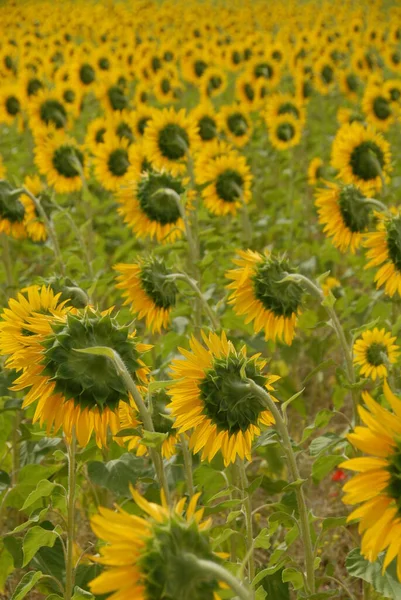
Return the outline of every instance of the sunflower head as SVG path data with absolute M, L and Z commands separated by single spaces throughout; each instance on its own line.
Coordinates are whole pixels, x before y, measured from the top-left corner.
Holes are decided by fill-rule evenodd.
M 59 295 L 59 301 L 61 302 L 66 301 L 71 306 L 77 309 L 83 309 L 88 305 L 89 299 L 85 291 L 80 288 L 77 283 L 76 283 L 69 278 L 55 275 L 47 280 L 45 283 L 50 286 L 54 293 Z
M 195 510 L 199 494 L 194 495 L 185 511 L 185 499 L 180 500 L 173 509 L 168 509 L 163 498 L 162 505 L 149 502 L 131 487 L 132 495 L 139 508 L 145 513 L 145 517 L 139 517 L 120 509 L 116 512 L 103 508 L 92 520 L 92 527 L 96 535 L 109 543 L 100 548 L 100 557 L 93 558 L 98 562 L 105 564 L 109 569 L 90 583 L 91 591 L 96 594 L 115 592 L 121 596 L 143 600 L 149 598 L 171 600 L 219 600 L 218 590 L 220 585 L 217 580 L 211 579 L 200 570 L 197 560 L 201 559 L 219 563 L 220 559 L 213 553 L 207 529 L 210 525 L 210 521 L 202 521 L 203 509 Z M 121 577 L 122 558 L 125 576 Z M 117 527 L 120 532 L 117 540 L 115 533 Z
M 253 282 L 255 297 L 262 303 L 266 310 L 270 310 L 278 317 L 290 317 L 299 310 L 303 293 L 302 288 L 295 281 L 282 281 L 286 275 L 293 272 L 286 257 L 275 257 L 270 255 L 258 264 L 253 275 Z
M 202 459 L 211 460 L 220 449 L 226 465 L 235 461 L 237 454 L 242 459 L 246 456 L 250 461 L 251 445 L 254 436 L 259 434 L 261 423 L 268 425 L 273 422 L 272 415 L 264 407 L 249 388 L 247 381 L 251 380 L 260 385 L 272 389 L 270 384 L 279 378 L 263 375 L 265 361 L 259 360 L 259 355 L 247 357 L 245 346 L 238 352 L 224 334 L 219 338 L 216 334 L 207 335 L 201 332 L 206 349 L 192 337 L 190 344 L 191 352 L 180 350 L 186 359 L 173 361 L 172 367 L 174 380 L 168 392 L 172 399 L 169 406 L 175 419 L 174 427 L 182 433 L 192 429 L 190 446 L 195 453 L 203 449 Z
M 128 393 L 112 362 L 104 356 L 96 356 L 77 352 L 76 350 L 99 346 L 107 346 L 113 348 L 119 354 L 131 373 L 135 373 L 139 367 L 139 355 L 135 341 L 130 335 L 128 327 L 121 327 L 114 318 L 109 315 L 100 315 L 88 308 L 82 314 L 68 315 L 65 321 L 53 324 L 53 333 L 46 337 L 43 341 L 44 350 L 43 355 L 44 375 L 50 377 L 55 386 L 54 391 L 61 394 L 66 401 L 72 399 L 76 405 L 83 409 L 91 409 L 97 408 L 101 411 L 106 408 L 114 411 L 117 407 L 120 400 L 128 401 Z
M 12 223 L 23 223 L 25 216 L 25 209 L 24 205 L 20 200 L 21 194 L 21 190 L 15 188 L 6 180 L 0 180 L 0 219 L 6 219 Z
M 388 366 L 396 362 L 399 352 L 399 348 L 395 343 L 396 337 L 392 337 L 390 333 L 382 329 L 375 328 L 372 330 L 365 331 L 359 339 L 357 339 L 354 345 L 354 363 L 360 366 L 360 371 L 362 376 L 370 377 L 374 380 L 379 377 L 386 377 L 388 373 Z
M 160 172 L 150 171 L 142 176 L 138 184 L 137 192 L 137 196 L 141 209 L 151 221 L 156 221 L 163 225 L 175 223 L 180 218 L 180 214 L 176 199 L 177 195 L 180 196 L 186 191 L 181 178 L 175 177 L 167 172 Z

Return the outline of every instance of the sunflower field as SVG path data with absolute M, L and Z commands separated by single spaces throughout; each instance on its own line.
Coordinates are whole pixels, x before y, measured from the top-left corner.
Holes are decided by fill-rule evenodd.
M 401 10 L 400 0 L 1 0 L 0 13 L 0 600 L 401 600 Z

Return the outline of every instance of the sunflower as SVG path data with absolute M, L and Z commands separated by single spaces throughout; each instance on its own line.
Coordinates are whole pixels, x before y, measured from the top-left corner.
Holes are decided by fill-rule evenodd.
M 154 109 L 149 107 L 143 104 L 131 113 L 132 117 L 132 121 L 134 126 L 134 135 L 140 138 L 144 136 L 146 128 L 152 119 L 154 113 Z
M 365 119 L 362 113 L 358 110 L 353 109 L 346 107 L 341 107 L 337 110 L 336 117 L 337 120 L 340 125 L 349 124 L 356 122 L 364 123 Z
M 144 239 L 150 237 L 162 243 L 170 243 L 181 237 L 184 231 L 184 223 L 181 217 L 175 195 L 182 196 L 187 190 L 189 181 L 173 175 L 169 172 L 152 170 L 142 173 L 140 178 L 134 181 L 130 181 L 129 185 L 120 188 L 117 197 L 120 204 L 119 212 L 123 216 L 125 221 L 139 238 Z
M 117 279 L 117 288 L 123 290 L 123 295 L 126 299 L 124 304 L 130 306 L 130 310 L 141 319 L 146 318 L 146 327 L 153 332 L 160 333 L 162 328 L 167 328 L 170 320 L 171 311 L 176 302 L 177 288 L 174 282 L 165 278 L 172 273 L 165 265 L 161 259 L 151 258 L 147 260 L 141 260 L 133 264 L 118 264 L 113 268 L 120 273 Z
M 261 105 L 267 93 L 267 85 L 264 79 L 260 78 L 255 80 L 251 73 L 246 72 L 236 78 L 235 85 L 235 94 L 237 101 L 241 104 L 245 105 L 246 108 L 250 110 L 255 110 Z
M 166 168 L 174 175 L 184 172 L 186 168 L 186 163 L 187 153 L 191 151 L 196 144 L 198 137 L 198 130 L 195 122 L 191 116 L 187 116 L 184 108 L 177 112 L 171 108 L 160 111 L 154 111 L 152 121 L 147 125 L 144 136 L 145 151 L 151 160 L 156 169 L 161 169 Z
M 106 565 L 107 569 L 89 584 L 91 591 L 98 596 L 111 593 L 110 600 L 161 598 L 178 598 L 188 586 L 188 596 L 195 600 L 221 600 L 218 594 L 219 584 L 216 580 L 205 578 L 195 570 L 193 561 L 188 562 L 188 553 L 202 559 L 218 562 L 218 557 L 212 551 L 207 531 L 211 524 L 211 520 L 202 521 L 204 509 L 195 510 L 200 494 L 194 494 L 185 511 L 186 498 L 181 499 L 173 508 L 169 508 L 162 495 L 162 505 L 149 502 L 131 487 L 131 493 L 136 504 L 145 514 L 144 518 L 127 512 L 119 507 L 117 512 L 104 508 L 99 509 L 100 513 L 91 519 L 92 528 L 95 534 L 108 543 L 100 548 L 100 557 L 92 557 L 96 562 Z
M 384 55 L 384 59 L 387 64 L 388 68 L 395 72 L 401 73 L 401 50 L 395 45 L 388 44 L 385 50 Z
M 383 87 L 383 92 L 386 98 L 388 98 L 392 104 L 393 108 L 397 107 L 398 113 L 401 105 L 401 83 L 400 79 L 391 79 L 384 82 Z
M 67 109 L 60 93 L 57 89 L 51 90 L 40 89 L 32 99 L 28 106 L 29 122 L 30 127 L 33 132 L 39 132 L 46 130 L 48 126 L 52 126 L 57 129 L 64 129 L 68 127 L 69 119 Z
M 170 66 L 159 71 L 153 80 L 153 86 L 152 90 L 154 95 L 159 102 L 163 104 L 167 104 L 175 102 L 179 97 L 182 92 L 182 87 L 179 78 L 177 70 L 170 65 Z
M 68 300 L 61 301 L 61 293 L 56 294 L 50 286 L 31 285 L 18 293 L 16 298 L 11 298 L 8 303 L 8 308 L 4 308 L 0 318 L 0 354 L 7 356 L 6 363 L 7 368 L 19 371 L 26 367 L 24 353 L 25 348 L 31 343 L 34 336 L 42 338 L 52 332 L 51 323 L 55 318 L 62 319 L 72 309 L 68 306 Z
M 270 57 L 268 56 L 258 56 L 250 60 L 247 68 L 254 78 L 255 80 L 263 78 L 264 81 L 272 88 L 276 87 L 280 83 L 281 77 L 281 69 L 279 63 Z
M 184 79 L 189 82 L 196 85 L 211 63 L 211 58 L 208 51 L 204 49 L 193 49 L 195 50 L 188 55 L 184 55 L 181 59 L 181 68 Z
M 271 123 L 275 122 L 276 118 L 282 115 L 291 115 L 297 119 L 304 123 L 306 119 L 306 113 L 302 102 L 296 97 L 290 94 L 276 93 L 268 97 L 265 115 L 267 126 Z
M 29 220 L 26 220 L 26 229 L 29 237 L 36 242 L 43 242 L 47 240 L 48 235 L 45 223 L 44 223 L 42 218 L 34 206 L 30 213 L 33 217 Z M 50 204 L 49 199 L 45 192 L 45 187 L 37 174 L 30 176 L 26 176 L 24 180 L 24 187 L 28 189 L 35 197 L 40 197 L 41 204 L 45 211 L 48 212 L 50 208 Z M 24 194 L 21 195 L 27 202 L 32 204 L 32 200 Z
M 224 70 L 218 67 L 208 67 L 202 76 L 199 81 L 199 86 L 201 97 L 206 98 L 211 98 L 220 94 L 223 93 L 227 86 L 227 76 Z
M 388 182 L 391 169 L 391 161 L 390 146 L 386 140 L 370 126 L 365 127 L 360 123 L 354 122 L 342 126 L 337 133 L 332 146 L 331 165 L 339 171 L 338 176 L 344 183 L 351 183 L 357 185 L 363 193 L 368 195 L 382 189 L 383 181 Z
M 2 123 L 10 125 L 17 119 L 21 116 L 22 108 L 23 108 L 20 87 L 16 84 L 2 84 L 0 90 L 0 124 Z
M 244 146 L 250 139 L 252 132 L 252 124 L 249 115 L 238 105 L 233 105 L 229 106 L 224 106 L 218 114 L 218 121 L 219 129 L 224 132 L 229 142 L 233 143 L 235 146 L 240 147 Z
M 83 53 L 79 53 L 69 66 L 72 76 L 72 80 L 75 88 L 81 90 L 84 95 L 96 84 L 96 82 L 99 70 L 95 61 L 90 55 Z
M 28 337 L 26 344 L 18 355 L 19 364 L 24 366 L 23 373 L 15 380 L 12 390 L 19 391 L 30 388 L 24 399 L 23 408 L 37 402 L 33 422 L 39 422 L 41 426 L 45 423 L 48 434 L 53 429 L 55 433 L 61 428 L 69 442 L 75 429 L 78 442 L 82 447 L 87 445 L 93 432 L 95 432 L 97 446 L 102 447 L 106 445 L 108 428 L 114 436 L 120 429 L 118 409 L 121 401 L 130 402 L 130 397 L 113 364 L 108 358 L 78 353 L 75 349 L 84 349 L 93 346 L 107 346 L 113 348 L 119 354 L 138 383 L 145 383 L 148 370 L 139 356 L 147 347 L 137 343 L 130 333 L 128 327 L 121 327 L 114 318 L 109 315 L 110 311 L 100 314 L 90 308 L 74 314 L 69 313 L 61 319 L 56 317 L 50 322 L 51 332 Z M 33 331 L 43 331 L 43 322 L 47 326 L 49 321 L 39 314 L 32 322 L 31 327 Z M 11 361 L 15 360 L 15 355 L 11 355 Z
M 202 196 L 205 207 L 213 214 L 220 215 L 225 215 L 230 214 L 235 215 L 244 203 L 249 203 L 251 199 L 251 191 L 252 175 L 244 157 L 234 152 L 230 152 L 210 160 L 205 164 L 204 169 L 200 170 L 198 162 L 197 170 L 199 183 L 203 183 L 207 184 L 202 191 Z
M 356 102 L 359 98 L 359 92 L 363 89 L 363 85 L 361 80 L 356 73 L 355 73 L 350 69 L 346 69 L 339 72 L 339 85 L 342 92 L 349 100 Z
M 379 553 L 387 551 L 383 563 L 383 571 L 397 557 L 397 577 L 401 582 L 401 529 L 400 506 L 400 467 L 401 401 L 391 390 L 385 379 L 383 388 L 385 397 L 393 412 L 381 407 L 366 390 L 362 395 L 367 408 L 359 406 L 359 413 L 364 426 L 358 426 L 347 438 L 359 450 L 368 454 L 369 456 L 350 459 L 338 466 L 359 473 L 344 485 L 344 493 L 343 502 L 350 505 L 360 504 L 348 517 L 348 521 L 359 520 L 359 531 L 362 536 L 361 553 L 371 562 L 375 561 Z
M 278 150 L 286 150 L 299 144 L 301 140 L 302 130 L 302 125 L 299 119 L 295 118 L 291 113 L 280 115 L 270 122 L 268 127 L 269 137 L 272 146 Z
M 266 340 L 281 340 L 290 346 L 293 340 L 295 327 L 300 310 L 303 292 L 301 287 L 293 282 L 282 282 L 286 275 L 293 272 L 285 258 L 275 257 L 269 253 L 262 254 L 249 250 L 239 252 L 239 258 L 232 261 L 239 267 L 227 272 L 226 277 L 233 281 L 227 286 L 232 292 L 228 302 L 233 306 L 235 314 L 246 316 L 246 323 L 253 322 L 254 331 L 257 333 L 264 329 Z
M 366 377 L 371 377 L 374 382 L 378 378 L 387 377 L 388 373 L 388 365 L 396 363 L 399 353 L 399 346 L 395 345 L 396 336 L 392 337 L 390 332 L 386 332 L 384 328 L 383 329 L 374 328 L 374 329 L 363 332 L 360 338 L 356 340 L 353 347 L 354 357 L 354 364 L 360 366 L 360 375 Z
M 124 110 L 122 111 L 113 111 L 109 116 L 108 122 L 109 122 L 108 129 L 109 127 L 110 131 L 120 139 L 124 139 L 128 140 L 129 145 L 135 141 L 135 126 L 134 115 L 133 111 Z
M 98 144 L 92 149 L 93 155 L 93 160 L 94 174 L 99 183 L 108 191 L 115 191 L 129 182 L 130 152 L 130 144 L 128 140 L 124 138 L 120 138 L 113 133 L 106 133 L 104 139 L 104 143 Z
M 161 448 L 162 456 L 168 460 L 177 453 L 177 446 L 179 439 L 177 433 L 173 428 L 173 421 L 171 417 L 170 411 L 165 408 L 168 400 L 167 394 L 163 391 L 158 394 L 152 396 L 152 421 L 155 432 L 163 434 L 166 436 L 162 443 Z M 139 422 L 137 418 L 137 408 L 126 403 L 121 403 L 120 408 L 120 415 L 121 429 L 134 428 L 138 426 Z M 148 450 L 147 446 L 140 442 L 142 438 L 138 435 L 133 435 L 116 438 L 117 443 L 120 439 L 123 444 L 127 444 L 128 451 L 135 451 L 138 456 L 143 456 L 147 454 Z
M 367 257 L 370 261 L 365 265 L 365 269 L 381 265 L 374 278 L 377 288 L 384 286 L 385 293 L 391 297 L 397 292 L 401 296 L 401 216 L 398 213 L 390 215 L 378 215 L 379 221 L 376 231 L 366 234 L 364 245 L 367 249 Z
M 259 359 L 260 354 L 247 358 L 245 345 L 238 353 L 223 331 L 221 337 L 214 333 L 205 334 L 202 330 L 202 336 L 206 348 L 192 336 L 190 343 L 190 351 L 179 349 L 185 359 L 175 359 L 171 365 L 173 381 L 167 390 L 172 402 L 168 405 L 175 420 L 174 425 L 180 434 L 192 430 L 189 445 L 194 454 L 202 450 L 201 460 L 211 461 L 220 449 L 226 467 L 237 458 L 251 460 L 251 448 L 253 439 L 260 434 L 260 425 L 270 426 L 274 421 L 273 417 L 247 389 L 244 385 L 246 379 L 250 379 L 269 390 L 273 389 L 271 384 L 278 380 L 279 376 L 266 376 L 261 373 L 267 362 Z
M 322 159 L 318 157 L 314 157 L 309 164 L 307 173 L 308 183 L 311 187 L 317 185 L 322 178 L 322 174 L 324 163 Z
M 325 279 L 325 280 L 322 284 L 322 289 L 324 296 L 329 296 L 331 292 L 335 297 L 339 297 L 341 294 L 341 283 L 337 278 L 330 276 Z
M 394 117 L 390 98 L 386 97 L 382 86 L 370 85 L 366 86 L 362 101 L 362 109 L 366 117 L 367 121 L 377 128 L 383 131 L 387 130 L 393 122 Z
M 0 233 L 4 233 L 11 236 L 16 239 L 21 239 L 27 237 L 26 224 L 33 218 L 34 212 L 34 207 L 32 201 L 25 195 L 23 195 L 19 189 L 15 189 L 8 181 L 0 179 Z
M 203 101 L 191 112 L 191 116 L 194 120 L 198 128 L 200 143 L 208 143 L 217 138 L 218 134 L 218 124 L 216 112 L 212 104 L 208 101 Z
M 371 219 L 371 206 L 365 202 L 365 197 L 358 187 L 353 185 L 345 185 L 341 186 L 331 182 L 325 182 L 325 188 L 317 188 L 315 195 L 315 204 L 317 208 L 319 217 L 319 223 L 324 226 L 324 232 L 328 237 L 332 238 L 332 244 L 342 252 L 349 250 L 353 253 L 359 248 L 362 242 L 362 236 L 366 232 Z
M 49 185 L 53 187 L 58 193 L 68 193 L 82 189 L 82 182 L 81 171 L 87 173 L 87 168 L 83 151 L 75 140 L 67 135 L 62 130 L 53 132 L 53 134 L 38 142 L 35 151 L 35 161 L 40 173 L 46 176 Z
M 110 127 L 109 118 L 102 116 L 96 118 L 89 122 L 86 129 L 85 144 L 88 150 L 92 151 L 99 144 L 103 144 L 105 139 L 105 135 Z
M 41 72 L 35 72 L 31 69 L 24 69 L 18 76 L 18 84 L 23 96 L 24 102 L 30 102 L 31 98 L 36 95 L 38 91 L 45 88 L 45 79 Z
M 336 66 L 331 57 L 327 55 L 325 55 L 315 61 L 313 69 L 314 75 L 314 86 L 322 95 L 326 95 L 335 88 L 336 80 Z
M 106 112 L 115 111 L 121 111 L 129 108 L 130 102 L 123 84 L 120 82 L 116 81 L 116 78 L 108 74 L 106 77 L 102 78 L 98 85 L 95 86 L 94 90 L 96 95 Z

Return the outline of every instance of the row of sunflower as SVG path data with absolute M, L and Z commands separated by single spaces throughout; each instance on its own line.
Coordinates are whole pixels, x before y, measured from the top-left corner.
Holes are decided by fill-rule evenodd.
M 401 217 L 395 204 L 400 178 L 397 162 L 401 101 L 401 10 L 397 5 L 333 3 L 195 2 L 36 2 L 8 2 L 0 8 L 0 231 L 2 246 L 4 297 L 0 324 L 1 384 L 5 431 L 0 512 L 5 541 L 0 550 L 0 584 L 14 600 L 21 600 L 36 586 L 49 599 L 161 600 L 238 598 L 262 600 L 278 589 L 289 599 L 289 583 L 296 598 L 359 598 L 362 580 L 395 599 L 401 596 L 401 539 L 399 447 L 401 404 L 397 396 L 398 298 L 401 293 Z M 313 482 L 320 481 L 334 467 L 358 472 L 344 486 L 346 504 L 361 504 L 346 518 L 331 519 L 345 510 L 338 505 L 320 505 L 312 489 L 308 459 L 300 472 L 299 457 L 309 436 L 337 415 L 348 423 L 346 432 L 335 426 L 310 443 Z M 354 549 L 345 561 L 323 545 L 324 532 L 339 524 L 350 532 L 358 520 L 362 554 Z M 388 573 L 372 579 L 365 558 Z M 89 552 L 94 540 L 85 530 L 88 519 L 101 543 Z M 299 390 L 303 381 L 314 381 L 302 402 Z M 49 473 L 29 484 L 37 466 Z M 58 539 L 62 569 L 53 569 Z M 13 569 L 28 568 L 17 585 Z M 364 269 L 376 268 L 373 286 Z M 321 513 L 322 529 L 317 531 L 315 512 Z M 328 386 L 318 378 L 327 369 Z M 314 426 L 307 424 L 320 408 Z M 357 253 L 366 248 L 366 263 Z M 299 418 L 307 419 L 300 433 Z

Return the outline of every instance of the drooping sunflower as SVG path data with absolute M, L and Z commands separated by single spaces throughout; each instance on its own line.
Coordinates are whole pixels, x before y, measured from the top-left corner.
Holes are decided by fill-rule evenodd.
M 391 297 L 397 292 L 401 297 L 401 218 L 400 214 L 396 212 L 396 214 L 378 215 L 379 219 L 376 231 L 367 233 L 365 238 L 364 245 L 368 250 L 366 255 L 369 262 L 365 265 L 365 269 L 373 267 L 380 267 L 375 274 L 374 280 L 378 289 L 383 286 L 385 293 Z
M 201 460 L 211 461 L 219 450 L 222 455 L 226 467 L 237 458 L 251 460 L 251 447 L 254 438 L 259 435 L 261 425 L 270 426 L 274 421 L 272 415 L 244 385 L 246 379 L 250 379 L 271 391 L 272 384 L 280 378 L 273 375 L 267 376 L 262 373 L 266 363 L 258 354 L 247 358 L 245 345 L 238 353 L 223 331 L 220 338 L 216 333 L 201 334 L 206 348 L 192 336 L 190 343 L 190 351 L 179 349 L 185 359 L 175 359 L 171 365 L 173 381 L 167 391 L 171 398 L 170 408 L 175 421 L 174 426 L 180 434 L 191 431 L 189 444 L 194 454 L 202 450 Z
M 264 330 L 266 340 L 281 340 L 290 346 L 293 340 L 297 318 L 300 313 L 303 291 L 301 287 L 295 282 L 282 282 L 286 275 L 294 272 L 285 258 L 276 257 L 269 253 L 262 254 L 249 250 L 239 252 L 239 258 L 232 261 L 238 267 L 227 272 L 226 277 L 232 281 L 226 288 L 233 290 L 229 298 L 229 302 L 233 307 L 235 313 L 239 315 L 245 315 L 245 323 L 253 322 L 253 326 L 256 333 Z
M 161 598 L 171 599 L 176 598 L 187 588 L 188 595 L 194 600 L 221 600 L 218 592 L 219 584 L 216 580 L 202 577 L 201 573 L 194 571 L 194 562 L 187 558 L 189 554 L 201 559 L 218 562 L 220 558 L 212 552 L 207 531 L 211 524 L 211 520 L 202 521 L 204 509 L 195 510 L 200 494 L 194 494 L 185 511 L 186 498 L 181 499 L 171 510 L 162 495 L 162 505 L 149 502 L 131 487 L 131 493 L 136 504 L 145 514 L 144 518 L 127 512 L 119 507 L 117 512 L 104 508 L 99 509 L 100 513 L 92 518 L 91 523 L 93 530 L 98 537 L 109 543 L 100 547 L 100 557 L 92 557 L 96 561 L 108 568 L 88 585 L 95 595 L 112 593 L 110 600 Z
M 184 231 L 184 223 L 181 217 L 177 202 L 176 196 L 181 196 L 186 192 L 189 181 L 178 176 L 174 176 L 168 172 L 151 169 L 147 172 L 142 172 L 141 177 L 119 190 L 117 198 L 120 204 L 119 211 L 128 225 L 140 239 L 152 238 L 162 243 L 170 243 L 181 237 Z
M 322 179 L 322 174 L 324 163 L 322 159 L 318 157 L 314 157 L 309 164 L 307 173 L 308 183 L 310 186 L 314 186 L 318 184 Z
M 177 446 L 179 442 L 179 437 L 176 431 L 173 427 L 173 420 L 170 412 L 166 407 L 167 403 L 169 399 L 163 390 L 157 394 L 152 395 L 151 401 L 152 403 L 152 421 L 155 432 L 163 434 L 166 436 L 161 445 L 161 450 L 162 456 L 168 460 L 177 453 Z M 138 412 L 137 408 L 126 403 L 121 403 L 119 412 L 121 425 L 121 429 L 137 428 L 138 424 Z M 123 444 L 127 444 L 128 451 L 135 451 L 138 456 L 143 456 L 147 454 L 148 450 L 147 446 L 141 442 L 142 439 L 140 435 L 132 435 L 116 438 L 116 441 L 121 440 Z
M 34 212 L 34 207 L 30 199 L 18 189 L 13 186 L 6 180 L 0 179 L 0 233 L 4 233 L 11 236 L 16 239 L 21 239 L 27 237 L 26 223 L 32 219 Z
M 353 185 L 340 185 L 330 182 L 325 182 L 325 187 L 317 188 L 315 194 L 315 204 L 317 208 L 319 217 L 319 223 L 324 226 L 323 232 L 330 238 L 332 238 L 332 244 L 342 252 L 350 250 L 353 254 L 359 248 L 362 242 L 362 236 L 366 232 L 371 219 L 372 208 L 369 204 L 365 202 L 365 197 L 358 187 Z
M 244 157 L 234 152 L 224 154 L 206 162 L 202 172 L 197 165 L 198 179 L 200 183 L 207 183 L 206 187 L 202 190 L 202 196 L 205 206 L 212 214 L 221 215 L 226 215 L 230 214 L 235 215 L 244 203 L 249 203 L 251 199 L 251 191 L 252 175 Z
M 4 308 L 0 318 L 0 354 L 6 356 L 6 366 L 11 369 L 22 370 L 26 365 L 24 361 L 24 351 L 26 346 L 32 343 L 31 336 L 46 336 L 52 332 L 51 324 L 55 317 L 61 319 L 72 309 L 68 305 L 68 300 L 61 301 L 61 293 L 55 293 L 50 286 L 32 285 L 19 292 L 16 298 L 10 298 L 7 308 Z
M 146 128 L 144 138 L 145 150 L 157 170 L 166 168 L 174 175 L 185 172 L 186 167 L 187 153 L 191 151 L 196 145 L 198 137 L 198 131 L 197 126 L 194 120 L 191 116 L 187 116 L 184 109 L 176 111 L 172 108 L 159 111 L 154 110 L 152 119 Z
M 361 394 L 367 407 L 357 407 L 364 426 L 359 426 L 347 436 L 350 442 L 359 450 L 369 455 L 368 456 L 353 458 L 339 465 L 339 467 L 358 473 L 344 485 L 343 503 L 354 505 L 361 504 L 348 515 L 348 521 L 359 521 L 358 532 L 362 535 L 361 554 L 371 562 L 375 561 L 379 553 L 387 551 L 383 563 L 384 571 L 396 557 L 397 561 L 397 577 L 401 582 L 401 528 L 400 505 L 400 446 L 401 424 L 401 400 L 392 392 L 385 379 L 383 388 L 385 397 L 393 412 L 384 408 L 366 391 Z
M 141 260 L 133 264 L 118 264 L 113 268 L 121 274 L 117 278 L 117 288 L 123 290 L 123 295 L 126 299 L 124 304 L 129 306 L 131 311 L 141 319 L 146 318 L 146 327 L 153 332 L 160 333 L 162 328 L 167 328 L 170 320 L 171 311 L 174 307 L 178 290 L 174 282 L 165 278 L 172 273 L 161 259 L 152 257 L 146 260 Z
M 195 121 L 197 125 L 201 143 L 208 143 L 217 138 L 218 134 L 218 122 L 215 110 L 212 104 L 208 101 L 202 102 L 191 112 L 191 116 Z
M 0 91 L 0 123 L 2 123 L 10 125 L 21 116 L 23 107 L 20 88 L 16 83 L 2 84 Z
M 270 123 L 274 123 L 277 118 L 282 115 L 291 115 L 297 119 L 304 123 L 306 119 L 306 115 L 305 108 L 299 98 L 290 94 L 276 93 L 268 97 L 266 105 L 266 109 L 265 116 L 267 125 L 269 128 Z
M 360 366 L 360 375 L 366 377 L 371 377 L 374 382 L 378 378 L 388 377 L 388 365 L 396 363 L 399 353 L 399 346 L 395 344 L 396 336 L 392 336 L 390 332 L 386 332 L 384 328 L 382 329 L 375 328 L 372 330 L 368 330 L 362 333 L 361 337 L 355 341 L 353 348 L 354 356 L 354 364 Z
M 301 121 L 289 113 L 287 114 L 283 114 L 270 121 L 268 129 L 269 135 L 269 139 L 273 147 L 281 151 L 297 146 L 301 142 L 302 129 L 302 125 Z
M 109 120 L 104 116 L 98 117 L 89 122 L 86 129 L 85 145 L 89 151 L 93 151 L 93 148 L 100 144 L 104 144 L 105 135 L 110 127 Z
M 242 109 L 239 105 L 233 105 L 229 106 L 224 106 L 218 114 L 218 121 L 219 129 L 223 131 L 229 142 L 238 147 L 243 147 L 249 140 L 252 133 L 252 123 L 250 118 L 246 111 Z
M 121 401 L 129 403 L 130 397 L 112 362 L 104 356 L 96 356 L 79 353 L 75 350 L 96 346 L 108 346 L 117 351 L 139 384 L 145 384 L 148 370 L 140 357 L 141 352 L 149 348 L 138 343 L 129 332 L 129 328 L 120 326 L 114 318 L 109 315 L 110 311 L 100 314 L 90 307 L 74 314 L 69 313 L 61 319 L 56 317 L 50 322 L 51 332 L 34 336 L 29 336 L 25 346 L 18 354 L 19 364 L 24 366 L 23 373 L 15 380 L 12 390 L 19 391 L 30 388 L 24 399 L 23 408 L 37 402 L 33 422 L 45 423 L 48 434 L 52 430 L 56 433 L 61 427 L 67 440 L 71 441 L 74 429 L 80 446 L 86 446 L 94 431 L 99 448 L 107 445 L 108 428 L 114 436 L 120 428 L 118 409 Z M 40 329 L 45 318 L 38 313 L 30 327 Z
M 116 191 L 122 186 L 127 184 L 129 180 L 130 154 L 130 145 L 128 140 L 124 138 L 120 138 L 111 132 L 105 134 L 104 143 L 98 144 L 92 149 L 93 153 L 93 160 L 94 174 L 98 182 L 108 191 Z
M 135 126 L 134 115 L 133 111 L 125 110 L 121 111 L 113 111 L 109 116 L 108 120 L 110 131 L 120 139 L 124 139 L 128 140 L 129 144 L 133 143 L 135 140 Z
M 81 171 L 87 174 L 87 167 L 84 153 L 74 138 L 68 136 L 62 131 L 54 131 L 51 136 L 47 136 L 37 143 L 35 150 L 35 161 L 40 173 L 45 176 L 50 186 L 60 193 L 68 193 L 82 189 L 82 182 Z
M 354 122 L 342 126 L 337 133 L 332 146 L 331 165 L 339 171 L 338 176 L 344 183 L 351 183 L 357 185 L 363 193 L 368 195 L 382 189 L 383 181 L 388 182 L 391 169 L 391 161 L 390 146 L 386 140 L 370 126 L 365 127 L 360 123 Z
M 368 122 L 369 122 L 379 130 L 386 131 L 390 126 L 394 120 L 394 116 L 390 99 L 385 94 L 382 86 L 370 85 L 366 86 L 362 101 L 362 108 Z
M 51 126 L 57 129 L 64 129 L 68 127 L 69 121 L 69 117 L 67 109 L 59 90 L 55 89 L 51 90 L 41 89 L 37 93 L 27 107 L 29 116 L 29 124 L 31 129 L 35 134 L 41 132 Z
M 46 240 L 48 236 L 46 226 L 41 216 L 36 209 L 36 207 L 33 207 L 33 211 L 29 211 L 32 216 L 31 220 L 26 220 L 26 229 L 29 237 L 36 242 L 42 242 Z M 35 197 L 39 197 L 42 206 L 46 213 L 49 211 L 50 205 L 48 196 L 45 192 L 45 187 L 37 174 L 30 176 L 26 176 L 24 180 L 24 187 L 28 189 Z M 23 193 L 23 197 L 32 204 L 32 200 Z

